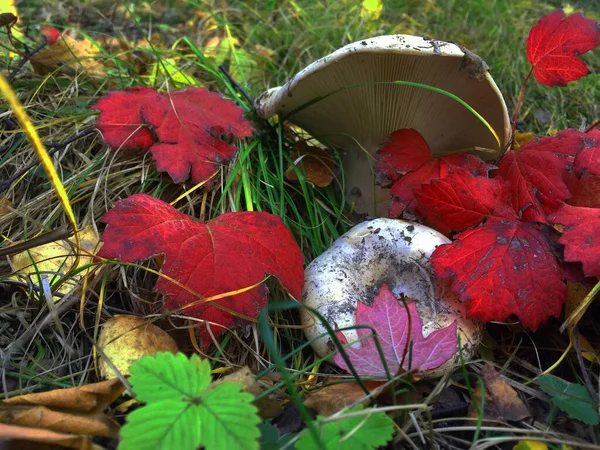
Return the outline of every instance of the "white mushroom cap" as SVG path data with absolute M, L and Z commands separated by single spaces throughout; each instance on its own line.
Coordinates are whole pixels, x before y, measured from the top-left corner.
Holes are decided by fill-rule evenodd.
M 421 37 L 405 35 L 391 35 L 367 39 L 350 44 L 313 63 L 301 71 L 282 87 L 269 90 L 256 101 L 256 108 L 261 117 L 268 118 L 277 114 L 301 127 L 323 143 L 334 145 L 348 152 L 344 164 L 348 200 L 355 203 L 357 211 L 373 214 L 374 193 L 369 159 L 392 132 L 404 128 L 413 128 L 423 135 L 435 156 L 463 151 L 475 151 L 490 159 L 497 155 L 510 139 L 510 123 L 505 103 L 483 60 L 469 51 L 454 44 Z M 442 94 L 421 88 L 396 84 L 375 84 L 394 81 L 415 82 L 439 88 L 454 94 L 466 102 L 485 118 L 499 137 L 499 144 L 488 128 L 460 103 Z M 389 198 L 387 192 L 377 193 L 378 215 L 385 215 Z
M 456 320 L 464 360 L 470 359 L 477 351 L 482 335 L 482 326 L 479 322 L 466 318 L 466 307 L 457 298 L 446 281 L 434 278 L 428 260 L 437 246 L 451 242 L 439 232 L 420 224 L 395 219 L 380 218 L 361 223 L 336 240 L 332 246 L 309 264 L 305 271 L 305 282 L 302 299 L 306 305 L 319 311 L 333 328 L 337 327 L 341 329 L 355 324 L 358 300 L 370 306 L 385 281 L 397 297 L 402 293 L 416 301 L 417 309 L 423 322 L 422 334 L 426 337 L 432 332 L 449 326 Z M 307 339 L 312 339 L 326 331 L 325 327 L 306 310 L 301 309 L 301 317 Z M 312 347 L 321 357 L 336 349 L 330 337 L 326 335 L 312 342 Z M 422 377 L 436 377 L 459 364 L 460 357 L 459 353 L 439 368 L 423 373 Z M 343 331 L 349 343 L 359 338 L 355 329 Z

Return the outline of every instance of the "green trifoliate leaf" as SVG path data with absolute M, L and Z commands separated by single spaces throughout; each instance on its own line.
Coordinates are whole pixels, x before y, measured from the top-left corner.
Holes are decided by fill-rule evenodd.
M 570 383 L 552 375 L 543 375 L 538 378 L 538 382 L 544 391 L 551 396 L 552 402 L 559 408 L 564 411 L 572 417 L 588 424 L 597 425 L 600 421 L 600 416 L 598 415 L 597 406 L 592 399 L 587 388 L 582 385 L 574 383 Z
M 260 421 L 256 407 L 252 405 L 253 395 L 241 391 L 241 385 L 227 382 L 208 389 L 211 379 L 209 362 L 200 360 L 196 354 L 189 359 L 183 354 L 158 353 L 155 357 L 145 357 L 132 365 L 130 383 L 139 400 L 148 404 L 128 414 L 126 425 L 122 429 L 119 450 L 195 450 L 201 446 L 208 450 L 258 450 L 258 439 L 260 432 L 257 425 Z
M 121 430 L 121 440 L 118 450 L 156 450 L 173 449 L 192 450 L 198 448 L 201 442 L 201 429 L 198 423 L 199 417 L 197 407 L 190 403 L 174 400 L 166 400 L 146 405 L 128 414 L 126 424 Z
M 319 432 L 321 437 L 322 445 L 315 441 L 312 434 L 307 429 L 296 445 L 296 450 L 372 450 L 384 445 L 391 439 L 394 431 L 393 422 L 386 414 L 371 408 L 366 410 L 364 415 L 347 417 L 341 416 L 340 420 L 327 422 L 318 426 Z M 363 410 L 361 405 L 351 409 L 348 413 Z M 318 420 L 325 419 L 319 415 Z
M 258 425 L 260 421 L 256 407 L 251 404 L 253 398 L 251 394 L 240 391 L 241 385 L 232 383 L 223 383 L 203 393 L 199 406 L 199 418 L 201 426 L 201 443 L 208 449 L 239 449 L 243 450 L 258 449 L 258 439 L 260 432 Z
M 184 400 L 198 397 L 208 386 L 211 382 L 210 365 L 207 360 L 202 360 L 195 354 L 189 359 L 182 353 L 173 354 L 166 352 L 159 352 L 153 357 L 146 356 L 135 362 L 130 368 L 131 376 L 129 380 L 137 399 L 142 402 L 151 403 L 166 400 Z

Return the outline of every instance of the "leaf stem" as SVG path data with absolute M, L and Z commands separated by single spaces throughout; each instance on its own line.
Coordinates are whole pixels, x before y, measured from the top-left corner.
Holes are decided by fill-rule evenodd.
M 512 134 L 514 135 L 516 131 L 516 126 L 517 120 L 524 95 L 526 84 L 528 80 L 533 72 L 533 65 L 529 71 L 522 84 L 517 102 L 513 116 L 512 121 Z
M 595 128 L 599 126 L 600 126 L 600 119 L 598 119 L 590 126 L 585 130 L 585 133 L 587 133 L 591 131 Z

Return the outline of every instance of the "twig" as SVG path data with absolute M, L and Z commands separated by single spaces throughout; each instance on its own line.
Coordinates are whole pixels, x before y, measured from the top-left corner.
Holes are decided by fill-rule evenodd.
M 45 147 L 53 149 L 47 153 L 51 156 L 64 148 L 69 144 L 77 140 L 87 136 L 93 133 L 94 129 L 90 128 L 81 132 L 61 143 L 53 143 L 45 144 Z M 39 164 L 39 160 L 35 162 L 31 163 L 9 178 L 3 181 L 0 181 L 0 192 L 3 192 L 9 188 L 15 181 L 21 177 L 31 169 Z
M 13 71 L 8 75 L 7 79 L 10 84 L 14 79 L 18 73 L 29 59 L 37 53 L 46 47 L 48 44 L 47 40 L 44 38 L 43 42 L 37 47 L 25 54 Z
M 222 65 L 221 64 L 218 68 L 227 78 L 237 91 L 241 93 L 250 103 L 252 105 L 254 105 L 254 101 L 253 99 L 248 93 L 229 73 L 226 68 Z
M 12 147 L 14 145 L 15 141 L 23 137 L 23 133 L 15 133 L 9 143 L 4 146 L 0 147 L 0 154 L 2 154 Z M 2 120 L 4 124 L 6 129 L 10 131 L 17 130 L 18 128 L 17 124 L 9 118 L 7 117 Z
M 600 400 L 600 398 L 598 394 L 595 390 L 592 382 L 584 362 L 580 342 L 578 329 L 575 329 L 573 335 L 576 353 L 579 364 L 585 384 L 593 400 L 597 404 Z

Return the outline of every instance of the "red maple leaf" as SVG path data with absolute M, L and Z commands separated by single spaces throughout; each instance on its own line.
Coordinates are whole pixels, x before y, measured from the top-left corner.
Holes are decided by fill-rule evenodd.
M 284 287 L 296 298 L 300 298 L 303 284 L 303 257 L 289 230 L 284 226 L 279 217 L 263 212 L 237 212 L 223 214 L 205 224 L 178 211 L 168 204 L 144 194 L 137 194 L 118 202 L 102 219 L 108 226 L 102 237 L 103 246 L 97 256 L 105 258 L 117 258 L 125 262 L 133 262 L 150 258 L 155 255 L 164 254 L 165 259 L 161 269 L 162 273 L 178 281 L 204 298 L 248 287 L 260 282 L 268 273 L 276 276 Z M 182 312 L 221 325 L 212 327 L 213 334 L 218 335 L 236 323 L 236 317 L 215 306 L 220 305 L 236 313 L 254 318 L 266 302 L 266 287 L 262 284 L 251 290 L 214 301 L 195 304 Z M 196 302 L 200 299 L 186 290 L 161 277 L 154 288 L 164 294 L 165 309 L 171 310 Z M 208 339 L 203 341 L 204 345 L 211 343 Z M 203 327 L 203 338 L 208 335 Z
M 54 45 L 60 38 L 62 33 L 60 31 L 53 27 L 47 26 L 42 26 L 40 31 L 42 35 L 46 38 L 47 41 L 50 46 Z
M 426 339 L 422 334 L 423 322 L 418 313 L 415 302 L 409 300 L 407 313 L 405 306 L 390 292 L 388 285 L 384 283 L 375 298 L 370 308 L 360 301 L 357 307 L 356 324 L 368 325 L 376 331 L 389 371 L 393 375 L 399 372 L 401 362 L 403 368 L 412 372 L 437 368 L 452 357 L 457 352 L 457 325 L 455 321 L 447 327 L 430 333 Z M 361 339 L 359 348 L 352 346 L 345 349 L 356 372 L 362 376 L 386 376 L 385 369 L 370 329 L 360 328 L 356 330 Z M 334 356 L 335 363 L 340 367 L 349 371 L 340 353 Z M 348 343 L 343 333 L 338 331 L 337 335 L 343 345 Z M 407 339 L 412 346 L 408 353 L 404 353 L 408 349 Z
M 439 246 L 432 255 L 431 260 L 435 275 L 444 278 L 452 278 L 452 287 L 462 301 L 468 301 L 467 314 L 486 322 L 494 320 L 503 321 L 514 313 L 524 326 L 534 331 L 551 316 L 559 316 L 562 305 L 566 299 L 566 285 L 562 282 L 563 271 L 552 250 L 550 243 L 538 224 L 508 221 L 492 218 L 485 224 L 457 235 L 455 242 Z
M 570 82 L 589 74 L 589 70 L 585 63 L 576 57 L 591 50 L 600 44 L 600 26 L 595 20 L 587 19 L 580 13 L 573 14 L 565 18 L 565 14 L 561 9 L 552 13 L 542 17 L 539 21 L 530 31 L 527 41 L 527 56 L 532 67 L 533 73 L 537 81 L 548 86 L 565 86 Z
M 432 180 L 430 184 L 425 184 L 414 191 L 417 204 L 417 211 L 435 228 L 446 235 L 453 231 L 461 231 L 480 223 L 489 217 L 494 217 L 510 219 L 519 219 L 510 205 L 508 184 L 500 179 L 490 179 L 486 177 L 472 175 L 469 170 L 459 167 L 452 167 L 444 178 Z
M 167 171 L 175 182 L 183 182 L 189 177 L 193 183 L 199 183 L 209 179 L 220 166 L 229 162 L 235 157 L 238 149 L 227 142 L 233 137 L 244 138 L 249 136 L 254 132 L 251 123 L 242 117 L 243 110 L 221 96 L 202 88 L 188 88 L 184 90 L 161 94 L 147 87 L 141 87 L 121 92 L 112 92 L 97 102 L 93 108 L 101 111 L 96 126 L 103 134 L 104 140 L 112 147 L 125 149 L 140 148 L 151 152 L 156 162 L 158 171 Z M 207 187 L 215 184 L 208 182 Z
M 573 169 L 576 175 L 580 177 L 585 174 L 600 176 L 600 130 L 593 130 L 585 134 L 587 146 L 578 153 L 575 158 Z
M 420 133 L 413 129 L 399 129 L 390 135 L 388 139 L 379 149 L 376 154 L 375 170 L 381 185 L 386 185 L 400 178 L 400 176 L 417 169 L 424 163 L 432 158 L 431 152 L 427 143 Z
M 566 227 L 559 241 L 565 247 L 564 253 L 566 261 L 582 263 L 585 275 L 591 277 L 600 277 L 600 208 L 575 207 L 569 205 L 565 205 L 560 209 L 548 218 L 555 224 L 560 224 Z
M 594 137 L 570 128 L 550 137 L 540 138 L 528 142 L 517 150 L 507 152 L 498 165 L 498 175 L 510 183 L 513 207 L 523 220 L 547 223 L 546 215 L 556 211 L 570 195 L 565 182 L 572 173 L 572 167 L 575 156 L 595 143 Z
M 567 202 L 569 205 L 593 208 L 600 208 L 600 176 L 593 175 L 585 172 L 580 178 L 575 180 L 568 185 L 571 196 Z
M 416 203 L 414 191 L 423 185 L 429 183 L 434 179 L 443 178 L 451 167 L 461 167 L 470 171 L 475 174 L 487 174 L 494 166 L 485 163 L 477 156 L 464 153 L 459 154 L 452 154 L 439 157 L 431 157 L 424 163 L 415 170 L 410 172 L 394 181 L 390 189 L 389 194 L 391 198 L 390 206 L 388 212 L 389 217 L 397 217 L 405 210 L 413 214 L 416 212 Z

